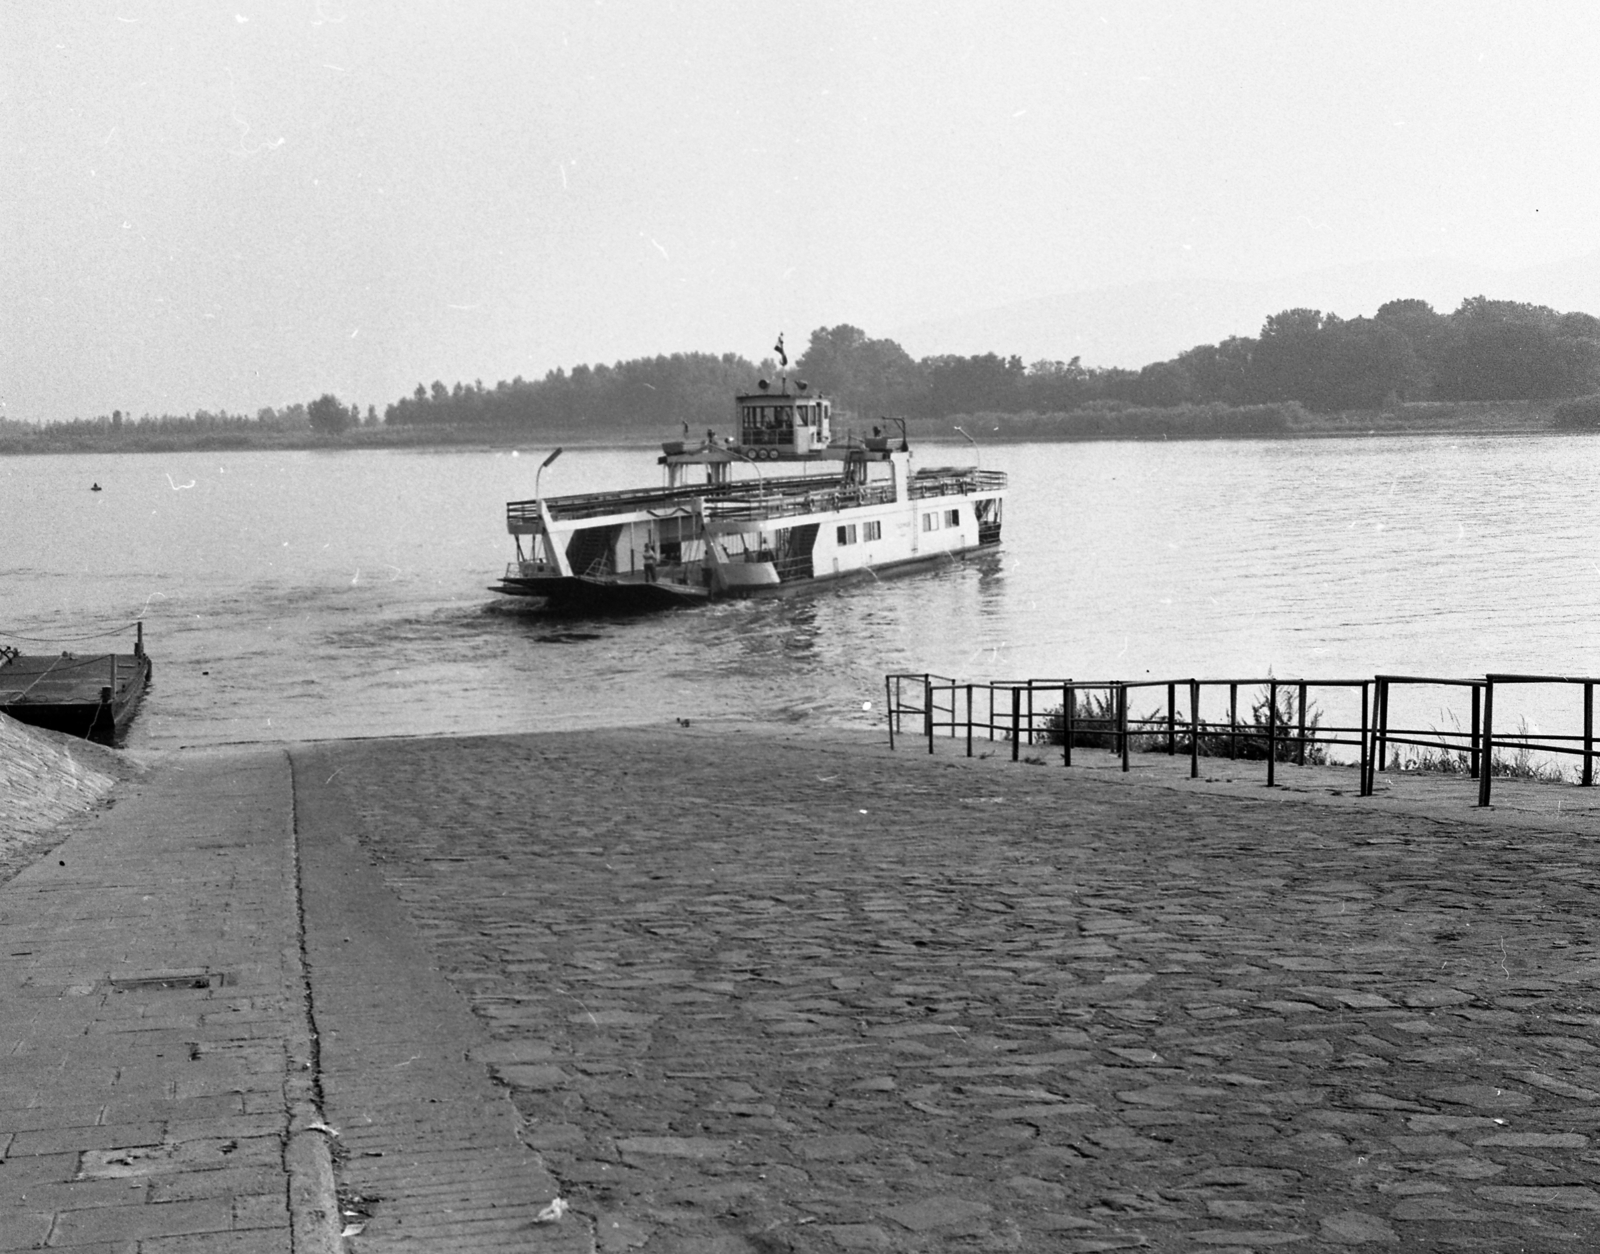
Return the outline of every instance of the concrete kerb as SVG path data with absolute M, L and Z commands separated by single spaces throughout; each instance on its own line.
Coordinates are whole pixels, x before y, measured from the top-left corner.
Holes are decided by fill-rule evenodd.
M 365 821 L 331 783 L 346 769 L 341 750 L 360 760 L 373 746 L 291 745 L 300 839 L 305 968 L 310 979 L 319 1052 L 320 1107 L 341 1130 L 337 1180 L 340 1196 L 363 1208 L 359 1243 L 377 1248 L 420 1243 L 422 1248 L 521 1249 L 533 1238 L 541 1249 L 593 1252 L 595 1242 L 590 1218 L 576 1213 L 564 1224 L 543 1216 L 562 1192 L 562 1183 L 546 1169 L 541 1154 L 521 1138 L 523 1120 L 506 1085 L 496 1080 L 484 1055 L 487 1031 L 442 972 L 410 917 L 362 845 Z
M 291 791 L 287 845 L 292 864 L 292 901 L 286 903 L 295 921 L 295 944 L 286 958 L 300 988 L 300 1014 L 291 1023 L 289 1046 L 290 1069 L 285 1082 L 290 1122 L 283 1160 L 289 1177 L 289 1205 L 294 1254 L 341 1254 L 344 1246 L 330 1140 L 333 1134 L 323 1116 L 313 995 L 305 957 L 306 945 L 303 884 L 297 807 L 294 803 L 293 763 L 285 750 Z

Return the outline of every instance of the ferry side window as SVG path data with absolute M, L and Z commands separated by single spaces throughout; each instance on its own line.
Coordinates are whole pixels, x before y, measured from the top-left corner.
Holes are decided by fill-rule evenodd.
M 881 521 L 868 521 L 863 524 L 863 540 L 870 541 L 881 539 Z
M 848 524 L 837 526 L 837 544 L 841 546 L 855 544 L 857 540 L 857 524 Z
M 922 530 L 925 532 L 930 532 L 938 528 L 938 516 L 932 513 L 922 514 Z
M 959 509 L 953 509 L 946 512 L 946 526 L 951 527 L 960 527 L 960 516 Z

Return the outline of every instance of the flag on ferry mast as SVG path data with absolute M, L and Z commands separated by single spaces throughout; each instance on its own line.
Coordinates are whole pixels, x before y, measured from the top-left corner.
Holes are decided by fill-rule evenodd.
M 782 332 L 779 334 L 774 350 L 778 354 L 780 361 L 780 365 L 787 367 L 787 358 L 784 349 Z

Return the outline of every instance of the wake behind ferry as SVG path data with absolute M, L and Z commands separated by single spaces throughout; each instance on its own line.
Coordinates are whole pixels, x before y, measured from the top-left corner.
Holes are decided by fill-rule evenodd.
M 735 399 L 739 437 L 666 443 L 658 463 L 665 468 L 665 487 L 551 497 L 536 497 L 507 504 L 507 525 L 518 554 L 493 592 L 543 599 L 553 611 L 628 612 L 698 603 L 717 598 L 780 594 L 839 580 L 907 570 L 999 545 L 1007 475 L 974 467 L 915 468 L 902 421 L 898 436 L 833 434 L 831 400 L 785 375 Z M 559 448 L 540 466 L 540 473 L 560 454 Z

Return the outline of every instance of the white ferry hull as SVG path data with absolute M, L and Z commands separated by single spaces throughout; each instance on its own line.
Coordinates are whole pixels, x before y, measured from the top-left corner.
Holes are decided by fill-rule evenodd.
M 873 579 L 915 573 L 998 548 L 1000 537 L 998 522 L 981 541 L 971 499 L 941 496 L 910 502 L 916 509 L 882 507 L 766 520 L 736 531 L 707 529 L 701 563 L 659 568 L 653 582 L 639 568 L 606 575 L 563 575 L 536 563 L 513 563 L 494 590 L 506 595 L 544 599 L 548 608 L 562 612 L 633 613 L 700 604 L 712 600 L 791 595 Z M 811 543 L 804 552 L 788 554 L 788 562 L 751 560 L 785 534 L 809 533 Z M 730 555 L 725 537 L 736 537 L 744 551 Z M 879 536 L 865 542 L 860 537 L 875 523 Z M 623 526 L 611 520 L 594 520 L 601 526 Z

